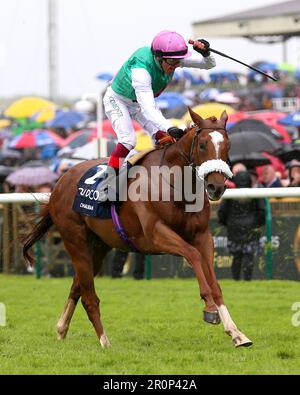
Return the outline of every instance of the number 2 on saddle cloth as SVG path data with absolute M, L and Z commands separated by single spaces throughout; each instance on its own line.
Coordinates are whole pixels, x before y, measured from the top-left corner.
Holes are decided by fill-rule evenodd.
M 77 186 L 77 192 L 74 200 L 72 209 L 76 212 L 84 215 L 106 219 L 111 219 L 111 202 L 113 202 L 118 212 L 122 203 L 119 199 L 118 193 L 115 190 L 115 197 L 114 199 L 102 201 L 103 192 L 101 190 L 101 183 L 107 178 L 107 165 L 101 164 L 102 165 L 97 165 L 89 169 L 81 178 Z M 127 168 L 122 169 L 122 177 L 127 177 L 127 172 L 131 165 L 127 162 Z M 116 178 L 115 185 L 120 181 Z

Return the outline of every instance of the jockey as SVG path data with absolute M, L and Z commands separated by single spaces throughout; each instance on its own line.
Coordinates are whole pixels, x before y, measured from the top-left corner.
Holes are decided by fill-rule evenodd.
M 124 159 L 136 144 L 136 137 L 131 119 L 136 120 L 152 137 L 153 143 L 159 146 L 168 143 L 180 138 L 183 134 L 182 130 L 173 126 L 162 114 L 156 106 L 154 98 L 160 95 L 170 82 L 177 67 L 192 67 L 202 69 L 210 69 L 216 65 L 215 60 L 209 50 L 209 43 L 205 40 L 194 41 L 193 48 L 204 57 L 200 59 L 187 59 L 191 54 L 183 37 L 174 31 L 165 30 L 155 36 L 150 47 L 146 46 L 136 50 L 123 65 L 112 81 L 105 94 L 103 100 L 105 112 L 111 123 L 118 138 L 118 142 L 109 159 L 108 166 L 113 168 L 117 174 Z

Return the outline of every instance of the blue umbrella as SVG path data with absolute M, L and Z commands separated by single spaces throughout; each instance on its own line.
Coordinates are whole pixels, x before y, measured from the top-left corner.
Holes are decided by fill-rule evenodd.
M 107 81 L 111 81 L 113 78 L 113 74 L 109 73 L 101 73 L 97 75 L 96 78 L 102 80 Z
M 299 69 L 298 70 L 297 69 L 295 73 L 295 77 L 298 81 L 300 78 L 300 69 Z
M 300 127 L 300 111 L 293 113 L 277 121 L 279 123 L 285 125 Z
M 186 100 L 183 96 L 178 93 L 174 92 L 165 92 L 155 99 L 158 108 L 163 109 L 174 109 L 181 106 L 185 106 L 186 104 Z
M 209 75 L 211 82 L 215 83 L 219 82 L 223 82 L 225 80 L 233 81 L 237 81 L 238 80 L 237 73 L 228 71 L 219 71 L 217 72 L 211 72 Z
M 68 129 L 74 127 L 79 123 L 85 120 L 86 119 L 86 115 L 82 113 L 75 110 L 70 110 L 66 111 L 62 111 L 55 116 L 55 118 L 50 121 L 49 120 L 46 124 L 47 127 L 56 128 L 61 128 Z
M 197 85 L 203 84 L 205 83 L 204 79 L 200 76 L 195 75 L 192 71 L 186 68 L 184 68 L 183 71 L 183 75 L 184 79 L 189 80 L 190 80 L 192 84 Z

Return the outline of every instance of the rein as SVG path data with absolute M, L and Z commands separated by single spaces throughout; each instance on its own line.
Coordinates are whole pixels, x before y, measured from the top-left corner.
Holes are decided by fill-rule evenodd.
M 195 171 L 197 166 L 192 160 L 195 143 L 196 139 L 199 135 L 202 130 L 210 129 L 217 130 L 222 130 L 226 132 L 227 132 L 225 128 L 220 128 L 202 127 L 204 128 L 197 127 L 194 134 L 190 150 L 189 155 L 189 157 L 185 156 L 187 155 L 181 151 L 180 154 L 184 157 L 188 164 L 188 165 L 192 167 L 193 171 Z
M 222 130 L 226 132 L 227 132 L 225 128 L 221 128 L 203 127 L 204 128 L 197 127 L 194 134 L 190 150 L 188 157 L 183 151 L 179 151 L 180 156 L 185 160 L 188 165 L 189 166 L 195 171 L 197 166 L 192 160 L 195 143 L 196 139 L 199 135 L 202 130 L 210 129 L 217 130 Z M 160 168 L 162 166 L 167 148 L 171 146 L 165 146 L 164 149 L 160 164 Z

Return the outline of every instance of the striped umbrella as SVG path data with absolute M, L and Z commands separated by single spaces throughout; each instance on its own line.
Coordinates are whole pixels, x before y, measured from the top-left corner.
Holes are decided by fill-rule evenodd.
M 56 145 L 62 147 L 64 143 L 64 139 L 63 139 L 55 133 L 47 130 L 35 130 L 31 131 L 27 131 L 15 137 L 9 144 L 9 148 L 19 149 L 28 148 L 33 148 L 40 147 L 48 145 Z

